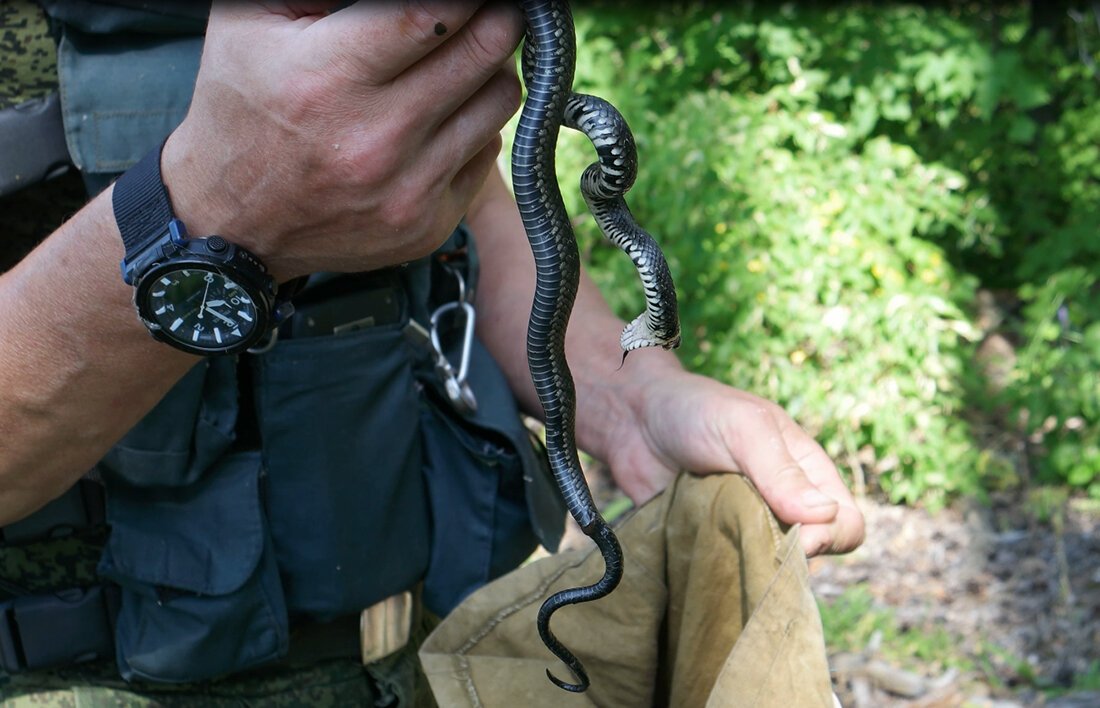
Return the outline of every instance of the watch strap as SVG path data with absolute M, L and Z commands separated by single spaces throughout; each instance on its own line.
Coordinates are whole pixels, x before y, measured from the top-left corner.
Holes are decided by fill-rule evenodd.
M 175 218 L 169 197 L 161 176 L 160 163 L 161 153 L 165 140 L 116 180 L 112 196 L 112 202 L 115 219 L 123 240 L 126 260 L 131 260 L 165 233 L 169 223 Z

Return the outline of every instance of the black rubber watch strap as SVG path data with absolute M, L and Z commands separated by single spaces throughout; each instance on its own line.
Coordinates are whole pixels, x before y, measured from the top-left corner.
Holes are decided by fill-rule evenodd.
M 132 259 L 166 232 L 168 223 L 175 218 L 168 195 L 161 178 L 160 157 L 164 142 L 150 152 L 117 180 L 112 197 L 114 215 L 124 243 L 126 260 Z

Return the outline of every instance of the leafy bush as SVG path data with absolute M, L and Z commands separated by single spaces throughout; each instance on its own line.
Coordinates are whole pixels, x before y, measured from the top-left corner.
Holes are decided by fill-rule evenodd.
M 967 421 L 994 412 L 1037 442 L 1032 448 L 1045 479 L 1100 489 L 1100 385 L 1100 301 L 1095 280 L 1100 208 L 1100 119 L 1095 72 L 1080 54 L 1100 41 L 1084 22 L 1072 26 L 1073 40 L 1032 24 L 1027 3 L 1001 3 L 992 12 L 967 4 L 745 4 L 735 8 L 703 3 L 641 9 L 632 4 L 606 2 L 576 10 L 579 42 L 577 88 L 609 98 L 628 116 L 638 141 L 642 174 L 628 198 L 638 218 L 666 248 L 679 287 L 686 333 L 683 357 L 690 367 L 781 402 L 822 441 L 828 451 L 899 501 L 940 501 L 954 492 L 977 490 L 986 458 Z M 583 138 L 564 136 L 558 173 L 592 271 L 622 316 L 634 316 L 641 292 L 627 260 L 602 242 L 575 189 L 569 189 L 593 154 Z M 975 299 L 980 288 L 1011 294 L 1002 334 L 1020 345 L 1009 388 L 974 401 L 971 361 L 979 332 Z

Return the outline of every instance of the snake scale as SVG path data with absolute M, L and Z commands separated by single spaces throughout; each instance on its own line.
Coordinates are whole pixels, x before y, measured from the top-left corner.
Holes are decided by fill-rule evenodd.
M 594 540 L 605 561 L 605 575 L 592 585 L 559 591 L 544 601 L 536 621 L 543 643 L 574 673 L 577 683 L 565 683 L 546 670 L 551 681 L 567 691 L 586 691 L 590 681 L 580 660 L 558 640 L 548 625 L 552 614 L 563 606 L 600 599 L 614 590 L 623 576 L 623 553 L 614 532 L 598 512 L 580 467 L 575 440 L 575 389 L 565 356 L 565 334 L 580 280 L 580 259 L 575 238 L 556 179 L 555 149 L 561 125 L 583 132 L 595 146 L 599 160 L 584 171 L 580 187 L 590 210 L 606 236 L 629 255 L 639 272 L 646 298 L 646 310 L 624 328 L 620 340 L 624 358 L 629 351 L 646 346 L 674 348 L 680 341 L 675 289 L 664 257 L 653 238 L 636 224 L 622 196 L 636 179 L 637 161 L 634 140 L 620 113 L 605 100 L 572 92 L 576 46 L 574 23 L 567 0 L 521 0 L 526 26 L 522 63 L 526 94 L 512 150 L 512 177 L 514 194 L 536 262 L 536 289 L 528 328 L 527 351 L 532 379 L 545 415 L 546 445 L 554 478 L 562 492 L 569 511 L 585 534 Z

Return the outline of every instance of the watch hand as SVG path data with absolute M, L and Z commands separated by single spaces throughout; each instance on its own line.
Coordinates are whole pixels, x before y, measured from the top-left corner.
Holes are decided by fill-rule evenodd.
M 207 308 L 219 307 L 224 305 L 227 303 L 223 300 L 212 300 L 207 303 Z
M 206 301 L 210 286 L 210 282 L 209 279 L 206 283 L 206 287 L 204 291 L 202 303 L 201 303 L 198 315 L 198 319 L 203 319 L 203 314 L 206 308 Z
M 236 326 L 237 323 L 233 320 L 221 314 L 215 310 L 209 309 L 209 305 L 206 311 L 215 317 L 232 326 Z

